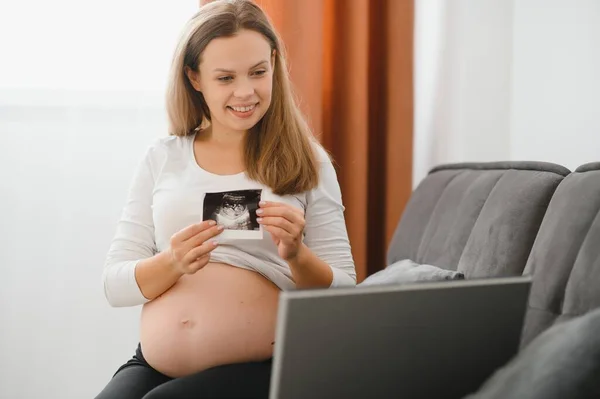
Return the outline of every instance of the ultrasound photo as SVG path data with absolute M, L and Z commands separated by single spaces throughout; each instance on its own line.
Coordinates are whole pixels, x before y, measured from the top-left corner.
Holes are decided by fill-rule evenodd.
M 203 206 L 203 220 L 207 220 L 212 219 L 225 228 L 223 232 L 219 235 L 222 238 L 245 239 L 262 239 L 262 231 L 260 226 L 255 219 L 257 218 L 256 211 L 258 208 L 262 190 L 242 190 L 212 193 L 206 193 Z

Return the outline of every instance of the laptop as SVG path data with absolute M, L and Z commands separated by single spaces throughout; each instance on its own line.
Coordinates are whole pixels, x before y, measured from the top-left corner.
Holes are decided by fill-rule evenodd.
M 459 398 L 476 391 L 495 370 L 504 365 L 517 353 L 531 282 L 529 275 L 516 277 L 434 282 L 405 285 L 323 289 L 282 292 L 280 297 L 269 399 L 320 399 Z

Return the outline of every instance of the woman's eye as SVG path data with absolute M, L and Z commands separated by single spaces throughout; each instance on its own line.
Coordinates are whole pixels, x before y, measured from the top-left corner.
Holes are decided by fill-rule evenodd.
M 232 80 L 234 78 L 231 76 L 222 76 L 224 77 L 219 77 L 218 80 L 222 82 L 228 82 Z
M 266 72 L 266 70 L 258 70 L 260 71 L 256 71 L 252 74 L 255 76 L 260 76 L 265 74 Z

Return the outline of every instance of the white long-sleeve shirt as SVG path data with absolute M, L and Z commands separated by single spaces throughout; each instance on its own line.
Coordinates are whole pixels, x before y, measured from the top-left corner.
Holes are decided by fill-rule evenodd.
M 149 147 L 134 174 L 129 190 L 128 197 L 107 255 L 103 273 L 104 292 L 108 301 L 112 306 L 133 306 L 143 304 L 149 300 L 143 296 L 135 278 L 135 269 L 138 262 L 168 248 L 171 236 L 185 227 L 203 220 L 205 205 L 206 193 L 220 193 L 241 190 L 261 190 L 260 200 L 282 202 L 304 209 L 306 222 L 303 241 L 312 252 L 331 267 L 334 276 L 331 287 L 352 286 L 356 285 L 356 274 L 344 218 L 344 208 L 335 170 L 326 152 L 317 144 L 320 166 L 318 187 L 300 194 L 277 196 L 267 187 L 250 179 L 243 173 L 232 175 L 216 175 L 201 168 L 195 160 L 193 148 L 194 136 L 180 137 L 171 136 L 155 140 Z M 219 245 L 211 253 L 211 262 L 217 262 L 255 271 L 266 277 L 283 290 L 295 289 L 295 284 L 288 264 L 278 256 L 277 248 L 267 231 L 262 230 L 262 239 L 243 240 L 237 239 L 224 240 L 218 237 Z

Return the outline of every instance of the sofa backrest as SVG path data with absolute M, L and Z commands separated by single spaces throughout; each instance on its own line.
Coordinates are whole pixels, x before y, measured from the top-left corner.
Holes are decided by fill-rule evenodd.
M 565 168 L 555 164 L 536 162 L 504 162 L 500 163 L 475 163 L 444 165 L 433 169 L 412 194 L 389 246 L 387 261 L 388 265 L 402 259 L 410 259 L 421 264 L 428 264 L 465 273 L 466 278 L 509 276 L 522 274 L 538 230 L 553 194 L 559 184 L 570 172 Z
M 522 338 L 522 346 L 526 345 L 539 334 L 554 324 L 583 314 L 600 306 L 600 162 L 582 166 L 563 180 L 554 194 L 531 251 L 524 273 L 532 275 L 533 279 Z

